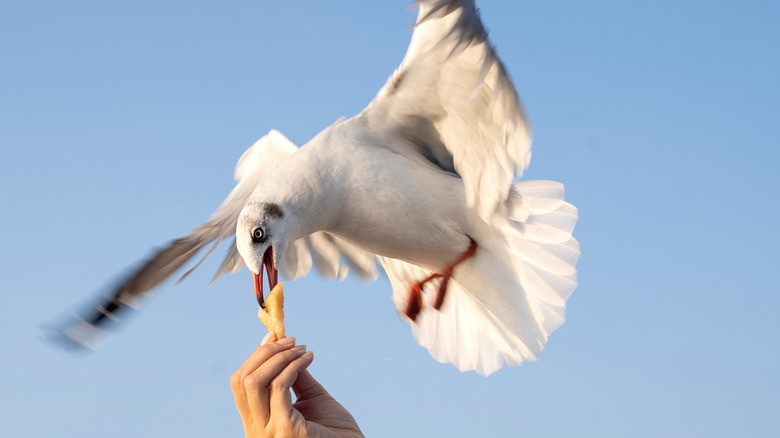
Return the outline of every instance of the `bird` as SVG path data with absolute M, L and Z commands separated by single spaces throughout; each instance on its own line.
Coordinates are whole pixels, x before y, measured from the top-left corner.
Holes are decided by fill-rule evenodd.
M 264 274 L 270 289 L 282 278 L 293 280 L 309 273 L 313 266 L 323 277 L 344 279 L 348 272 L 371 282 L 379 277 L 379 264 L 390 281 L 393 302 L 400 318 L 409 323 L 414 337 L 437 361 L 454 365 L 459 370 L 489 375 L 504 367 L 536 360 L 551 333 L 564 322 L 567 300 L 576 287 L 579 245 L 572 233 L 578 217 L 577 209 L 564 199 L 564 185 L 553 181 L 520 179 L 532 156 L 530 127 L 515 87 L 489 39 L 474 0 L 419 0 L 411 40 L 403 60 L 366 108 L 350 118 L 341 118 L 300 147 L 273 129 L 243 153 L 235 168 L 236 186 L 206 222 L 156 252 L 71 324 L 59 331 L 59 336 L 76 345 L 86 345 L 98 332 L 122 320 L 126 311 L 136 307 L 142 297 L 180 269 L 214 241 L 207 254 L 181 277 L 186 277 L 226 239 L 234 238 L 214 278 L 249 267 L 258 304 L 264 306 Z

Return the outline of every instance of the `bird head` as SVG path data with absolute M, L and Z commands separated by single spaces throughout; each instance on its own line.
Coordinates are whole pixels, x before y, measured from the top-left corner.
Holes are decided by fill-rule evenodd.
M 270 292 L 278 283 L 278 263 L 287 247 L 288 243 L 288 236 L 287 221 L 281 207 L 277 203 L 252 201 L 245 205 L 237 221 L 236 234 L 236 242 L 237 248 L 247 266 L 252 273 L 255 292 L 259 305 L 264 308 L 263 283 L 263 271 L 266 270 Z

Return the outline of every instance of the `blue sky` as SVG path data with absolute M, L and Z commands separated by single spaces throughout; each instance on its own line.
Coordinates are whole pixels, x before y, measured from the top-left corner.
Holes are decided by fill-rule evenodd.
M 574 234 L 581 243 L 580 286 L 570 298 L 566 324 L 554 333 L 538 362 L 503 370 L 487 378 L 435 362 L 412 338 L 409 328 L 394 314 L 389 283 L 327 282 L 313 275 L 287 285 L 288 331 L 316 352 L 312 372 L 352 412 L 368 436 L 469 436 L 688 437 L 777 436 L 780 383 L 778 256 L 779 146 L 780 4 L 771 1 L 541 2 L 487 0 L 479 2 L 486 27 L 524 102 L 534 129 L 534 154 L 524 178 L 561 180 L 581 216 Z M 177 286 L 165 284 L 136 318 L 96 354 L 71 357 L 40 341 L 40 326 L 92 296 L 157 247 L 204 221 L 232 187 L 232 168 L 244 149 L 273 127 L 301 144 L 341 116 L 352 116 L 366 105 L 400 61 L 406 49 L 414 14 L 405 0 L 321 2 L 136 2 L 120 4 L 33 1 L 4 4 L 0 16 L 0 191 L 5 242 L 0 252 L 2 274 L 0 424 L 8 437 L 96 437 L 241 436 L 241 428 L 227 380 L 263 336 L 247 270 L 206 287 L 219 263 L 213 259 Z

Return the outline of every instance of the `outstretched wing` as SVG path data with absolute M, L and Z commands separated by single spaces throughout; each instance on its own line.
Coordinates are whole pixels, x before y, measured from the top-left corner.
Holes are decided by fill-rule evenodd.
M 120 315 L 129 308 L 133 307 L 138 298 L 157 286 L 181 268 L 194 256 L 210 243 L 216 242 L 195 268 L 215 250 L 222 240 L 234 235 L 237 219 L 243 207 L 260 181 L 280 163 L 299 148 L 278 131 L 272 130 L 248 149 L 239 160 L 235 169 L 236 186 L 210 218 L 187 235 L 175 240 L 156 252 L 96 302 L 94 306 L 80 316 L 81 319 L 53 332 L 50 337 L 65 341 L 65 345 L 84 346 L 91 344 L 95 335 L 102 329 L 120 321 Z M 225 272 L 234 272 L 241 268 L 236 259 L 237 253 L 234 242 L 232 247 L 214 279 Z M 182 278 L 190 273 L 193 267 Z
M 151 290 L 178 271 L 199 252 L 214 241 L 212 246 L 203 258 L 180 278 L 185 277 L 204 261 L 219 245 L 223 240 L 235 234 L 236 222 L 241 211 L 260 181 L 280 163 L 298 150 L 297 146 L 278 131 L 272 130 L 247 150 L 240 159 L 235 168 L 235 177 L 237 184 L 222 204 L 207 221 L 185 236 L 175 240 L 156 252 L 101 298 L 75 321 L 50 333 L 50 337 L 67 346 L 91 346 L 95 340 L 95 335 L 112 325 L 121 321 L 120 317 L 128 308 L 132 308 L 139 297 Z M 329 234 L 320 232 L 295 242 L 287 252 L 281 267 L 283 277 L 291 279 L 308 273 L 313 264 L 326 278 L 344 277 L 350 267 L 362 279 L 371 280 L 376 278 L 376 257 L 352 246 Z M 237 250 L 234 238 L 231 246 L 214 279 L 225 273 L 235 273 L 244 266 L 244 262 Z
M 522 107 L 513 85 L 490 43 L 473 0 L 420 0 L 418 17 L 408 51 L 400 66 L 364 112 L 371 126 L 378 131 L 405 138 L 420 153 L 447 171 L 450 164 L 465 183 L 468 206 L 476 208 L 482 218 L 489 219 L 496 210 L 502 208 L 509 193 L 511 182 L 523 172 L 530 160 L 531 138 Z

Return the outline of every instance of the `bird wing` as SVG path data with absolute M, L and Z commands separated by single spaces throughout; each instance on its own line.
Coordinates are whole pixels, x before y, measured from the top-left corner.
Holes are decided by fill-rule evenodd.
M 318 232 L 293 242 L 285 252 L 283 261 L 279 267 L 282 277 L 292 280 L 308 273 L 313 265 L 322 276 L 329 279 L 337 278 L 344 279 L 349 271 L 366 281 L 374 281 L 378 275 L 376 265 L 377 260 L 376 255 L 362 250 L 327 232 Z
M 238 217 L 260 181 L 283 161 L 298 150 L 297 146 L 278 131 L 272 130 L 243 153 L 235 168 L 236 186 L 209 219 L 182 238 L 174 240 L 151 256 L 82 314 L 77 322 L 66 324 L 65 328 L 55 330 L 49 337 L 64 341 L 64 345 L 85 346 L 91 344 L 99 329 L 120 321 L 120 314 L 128 308 L 132 308 L 139 297 L 157 286 L 180 269 L 193 257 L 210 243 L 215 242 L 203 258 L 183 275 L 180 280 L 187 276 L 211 254 L 224 239 L 234 236 Z M 308 272 L 312 264 L 327 278 L 344 277 L 349 267 L 361 278 L 373 280 L 377 277 L 375 256 L 358 249 L 327 233 L 319 232 L 298 241 L 290 246 L 295 248 L 287 252 L 282 266 L 286 267 L 282 274 L 286 278 L 295 278 Z M 244 264 L 234 240 L 212 282 L 225 273 L 236 273 Z M 341 260 L 347 265 L 341 267 Z
M 531 139 L 528 125 L 515 88 L 490 43 L 473 0 L 419 0 L 419 11 L 411 41 L 402 63 L 364 112 L 374 130 L 402 137 L 418 152 L 445 170 L 454 170 L 465 182 L 468 206 L 476 208 L 481 218 L 489 219 L 496 210 L 505 204 L 512 180 L 520 176 L 529 163 L 531 151 Z
M 171 242 L 165 247 L 157 251 L 112 292 L 112 300 L 129 304 L 138 296 L 154 288 L 179 269 L 208 244 L 216 243 L 201 260 L 181 277 L 182 280 L 210 255 L 223 240 L 235 234 L 236 222 L 241 211 L 260 181 L 283 161 L 297 150 L 297 146 L 278 131 L 272 130 L 245 151 L 235 167 L 234 178 L 238 183 L 219 207 L 206 222 L 194 229 L 187 235 Z M 241 266 L 234 263 L 237 251 L 234 242 L 214 280 L 224 273 L 237 271 Z

